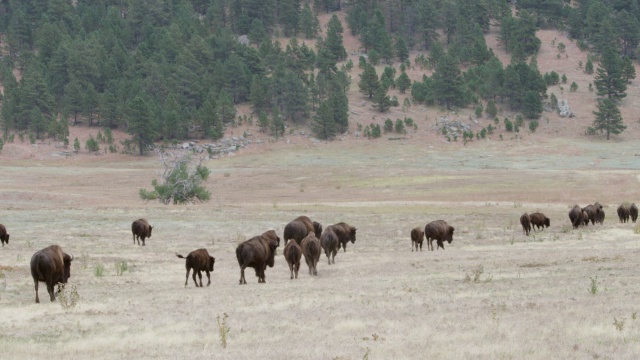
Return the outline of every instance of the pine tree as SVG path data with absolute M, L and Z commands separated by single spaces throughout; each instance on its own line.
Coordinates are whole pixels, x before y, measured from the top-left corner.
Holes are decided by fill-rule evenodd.
M 617 103 L 626 96 L 626 80 L 623 73 L 623 66 L 622 61 L 617 51 L 614 46 L 607 46 L 601 56 L 601 60 L 597 69 L 594 81 L 598 96 L 604 96 Z
M 327 35 L 324 43 L 327 49 L 333 56 L 336 61 L 341 61 L 347 58 L 347 54 L 343 44 L 343 28 L 341 23 L 338 17 L 334 13 L 327 25 Z
M 367 95 L 371 100 L 375 93 L 381 86 L 375 68 L 369 64 L 367 64 L 364 70 L 360 75 L 360 80 L 358 84 L 361 93 Z
M 306 39 L 313 39 L 317 35 L 319 27 L 319 22 L 317 17 L 310 7 L 308 3 L 305 3 L 302 11 L 300 17 L 300 30 L 304 35 Z
M 395 48 L 395 54 L 399 61 L 403 63 L 409 58 L 409 51 L 403 37 L 399 36 L 396 41 Z
M 624 56 L 622 66 L 622 76 L 628 84 L 629 83 L 630 83 L 632 79 L 635 79 L 636 75 L 635 66 L 634 66 L 632 61 L 628 56 Z
M 385 87 L 381 86 L 380 86 L 375 93 L 374 97 L 373 98 L 373 102 L 375 105 L 376 110 L 382 113 L 388 111 L 391 105 L 391 101 L 388 95 L 387 96 L 387 91 Z
M 263 111 L 260 111 L 258 117 L 258 124 L 257 124 L 260 130 L 258 131 L 265 133 L 270 126 L 270 124 L 269 117 L 267 113 Z
M 406 90 L 410 88 L 411 86 L 411 81 L 406 73 L 407 72 L 402 71 L 400 75 L 398 77 L 395 82 L 397 87 L 400 92 L 404 94 Z
M 590 57 L 588 57 L 585 66 L 585 73 L 589 74 L 593 74 L 594 70 L 593 64 Z
M 598 110 L 593 112 L 596 117 L 593 124 L 594 130 L 605 131 L 607 140 L 609 140 L 610 134 L 619 134 L 626 129 L 626 125 L 624 125 L 622 117 L 616 103 L 613 99 L 605 98 L 599 98 L 597 106 Z
M 439 61 L 437 66 L 433 75 L 435 99 L 445 106 L 450 109 L 452 105 L 464 105 L 465 101 L 464 98 L 464 84 L 459 66 L 456 60 L 451 56 L 447 54 Z
M 542 103 L 540 97 L 537 92 L 530 90 L 526 92 L 524 97 L 523 112 L 526 117 L 530 119 L 535 119 L 539 117 L 543 110 Z
M 136 96 L 127 106 L 126 113 L 127 131 L 132 137 L 132 139 L 137 145 L 141 156 L 145 154 L 147 148 L 152 145 L 155 134 L 154 128 L 152 122 L 152 114 L 150 109 L 146 102 L 140 96 Z
M 318 138 L 323 139 L 332 139 L 336 134 L 336 126 L 331 109 L 330 101 L 327 100 L 320 103 L 318 110 L 316 114 L 313 118 L 313 122 L 312 127 L 314 133 Z
M 273 135 L 276 139 L 283 136 L 284 134 L 285 127 L 284 122 L 284 120 L 279 111 L 277 107 L 273 110 L 270 123 L 272 136 Z

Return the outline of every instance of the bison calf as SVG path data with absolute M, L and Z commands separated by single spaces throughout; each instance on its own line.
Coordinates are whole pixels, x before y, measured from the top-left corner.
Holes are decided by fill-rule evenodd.
M 2 224 L 0 224 L 0 240 L 4 248 L 5 243 L 8 244 L 10 235 L 7 232 L 6 227 Z
M 528 213 L 524 213 L 520 218 L 520 222 L 522 226 L 523 230 L 523 231 L 527 237 L 528 236 L 531 230 L 531 221 L 530 217 Z
M 39 303 L 38 286 L 40 281 L 45 282 L 47 286 L 47 290 L 50 296 L 51 301 L 55 301 L 54 286 L 58 283 L 58 291 L 60 291 L 60 283 L 65 285 L 70 277 L 70 266 L 74 256 L 64 253 L 61 247 L 57 245 L 53 245 L 36 252 L 31 259 L 30 266 L 36 294 L 36 303 Z
M 544 213 L 537 212 L 529 215 L 532 229 L 536 229 L 538 230 L 543 229 L 550 226 L 550 219 L 543 214 Z
M 428 246 L 429 250 L 434 251 L 432 241 L 437 240 L 437 246 L 438 248 L 442 247 L 444 251 L 443 241 L 448 241 L 446 242 L 451 243 L 453 239 L 452 237 L 455 229 L 451 226 L 444 220 L 436 220 L 426 225 L 424 233 L 426 238 L 428 242 Z
M 334 231 L 333 232 L 332 226 L 328 226 L 323 232 L 320 239 L 321 247 L 323 248 L 328 259 L 328 264 L 335 264 L 335 257 L 340 247 L 340 242 L 338 237 Z
M 626 204 L 622 204 L 618 207 L 617 212 L 618 216 L 621 223 L 625 223 L 629 221 L 630 213 L 630 209 Z
M 195 285 L 198 288 L 198 284 L 196 280 L 196 274 L 198 275 L 200 282 L 199 286 L 203 288 L 202 279 L 202 271 L 205 271 L 208 279 L 207 286 L 210 286 L 211 282 L 210 277 L 210 272 L 213 272 L 214 268 L 215 258 L 209 255 L 208 251 L 205 249 L 199 249 L 189 253 L 186 258 L 181 255 L 176 253 L 176 257 L 186 259 L 185 265 L 186 269 L 186 273 L 185 288 L 187 285 L 190 271 L 193 269 L 193 273 L 192 277 Z
M 291 279 L 294 279 L 294 271 L 296 280 L 297 279 L 300 266 L 300 261 L 302 254 L 302 250 L 296 241 L 289 241 L 285 246 L 283 252 L 291 273 Z
M 272 229 L 260 235 L 252 238 L 238 245 L 236 249 L 236 255 L 241 271 L 240 284 L 246 284 L 245 271 L 246 267 L 254 267 L 259 283 L 266 283 L 265 271 L 267 266 L 274 267 L 274 258 L 276 249 L 279 245 L 280 239 Z
M 153 227 L 149 224 L 147 220 L 143 218 L 134 221 L 132 224 L 133 243 L 136 244 L 136 238 L 139 246 L 142 239 L 142 246 L 145 246 L 145 238 L 150 238 L 152 233 L 152 229 Z
M 422 247 L 424 238 L 424 232 L 421 227 L 417 227 L 411 230 L 412 251 L 413 253 L 414 249 L 414 245 L 415 247 L 415 251 L 418 251 L 418 244 L 420 247 L 420 251 L 422 251 Z
M 319 260 L 321 253 L 321 246 L 320 241 L 314 234 L 310 233 L 302 240 L 301 245 L 302 253 L 309 268 L 309 274 L 312 275 L 317 276 L 317 264 Z

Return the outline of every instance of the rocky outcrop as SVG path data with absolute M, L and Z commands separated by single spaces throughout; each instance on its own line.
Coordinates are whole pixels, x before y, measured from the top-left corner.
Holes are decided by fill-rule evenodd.
M 575 116 L 571 110 L 567 99 L 563 99 L 558 102 L 558 112 L 561 117 L 570 117 L 570 118 Z

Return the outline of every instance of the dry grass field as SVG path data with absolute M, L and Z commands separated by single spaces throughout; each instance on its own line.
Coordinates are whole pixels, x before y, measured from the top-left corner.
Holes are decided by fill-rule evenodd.
M 133 157 L 119 154 L 62 156 L 53 144 L 6 143 L 0 155 L 0 220 L 11 235 L 9 246 L 0 249 L 0 359 L 121 359 L 126 358 L 205 359 L 637 359 L 640 355 L 640 236 L 633 231 L 637 224 L 620 224 L 614 211 L 622 201 L 640 202 L 640 102 L 639 80 L 630 85 L 621 109 L 629 129 L 610 140 L 582 135 L 593 119 L 593 94 L 587 90 L 590 79 L 578 66 L 587 56 L 562 34 L 545 30 L 538 33 L 543 43 L 537 62 L 543 72 L 554 70 L 579 84 L 578 92 L 549 88 L 560 98 L 568 98 L 577 117 L 565 119 L 546 111 L 536 133 L 522 131 L 517 137 L 502 130 L 483 141 L 447 143 L 432 126 L 441 114 L 467 120 L 473 109 L 460 109 L 456 114 L 417 106 L 378 115 L 357 91 L 357 68 L 349 97 L 351 131 L 332 142 L 315 142 L 294 129 L 279 141 L 253 145 L 229 156 L 206 162 L 213 174 L 207 184 L 212 193 L 211 202 L 184 206 L 166 206 L 138 199 L 138 189 L 148 188 L 161 167 L 156 157 Z M 267 284 L 258 284 L 252 269 L 247 270 L 247 285 L 238 286 L 239 270 L 234 251 L 238 243 L 272 228 L 281 236 L 285 224 L 303 213 L 327 226 L 344 220 L 357 228 L 357 241 L 338 255 L 334 266 L 322 255 L 316 278 L 308 275 L 304 260 L 298 280 L 292 280 L 280 246 L 274 267 L 266 269 Z M 48 301 L 45 284 L 40 285 L 41 304 L 37 305 L 28 263 L 33 253 L 55 242 L 75 256 L 66 297 L 75 289 L 79 297 L 74 307 Z M 453 242 L 444 250 L 411 252 L 410 229 L 443 218 L 456 228 Z M 184 261 L 174 256 L 205 247 L 216 258 L 211 287 L 195 288 L 190 278 L 186 288 Z M 382 123 L 386 119 L 412 117 L 419 126 L 398 140 L 368 140 L 354 136 L 356 124 Z M 572 230 L 566 213 L 573 204 L 585 205 L 598 201 L 606 206 L 605 224 Z M 551 220 L 551 227 L 526 238 L 518 222 L 522 212 L 543 211 Z M 146 217 L 155 228 L 145 247 L 132 245 L 131 222 L 140 217 Z M 351 59 L 357 64 L 358 42 L 346 30 L 344 42 Z M 78 137 L 82 144 L 99 130 L 73 126 L 70 138 Z M 492 30 L 486 40 L 505 63 L 509 63 Z M 227 137 L 250 131 L 256 139 L 269 137 L 247 128 L 228 128 Z M 566 54 L 558 60 L 553 39 L 566 42 Z M 408 73 L 415 81 L 428 71 L 413 67 Z M 489 124 L 490 119 L 477 119 L 473 132 Z M 117 141 L 127 135 L 115 130 Z M 247 105 L 238 109 L 246 115 Z
M 597 143 L 574 140 L 577 155 L 568 153 L 560 140 L 522 146 L 512 153 L 506 142 L 480 142 L 470 146 L 451 146 L 438 151 L 409 142 L 381 140 L 377 142 L 352 141 L 299 145 L 270 144 L 257 151 L 210 161 L 212 202 L 186 206 L 165 206 L 138 200 L 137 189 L 148 186 L 160 167 L 155 157 L 141 158 L 80 156 L 58 161 L 3 160 L 0 184 L 1 218 L 11 234 L 10 244 L 0 250 L 0 338 L 1 358 L 156 358 L 387 359 L 416 358 L 521 359 L 578 358 L 631 359 L 640 354 L 639 284 L 640 235 L 634 234 L 635 224 L 619 224 L 614 210 L 622 200 L 638 201 L 639 159 L 631 154 L 639 142 Z M 316 277 L 309 276 L 304 262 L 298 279 L 292 281 L 280 247 L 275 266 L 266 270 L 267 284 L 259 284 L 251 269 L 247 274 L 248 286 L 238 286 L 239 270 L 233 251 L 239 242 L 273 228 L 281 235 L 286 222 L 303 213 L 326 225 L 342 221 L 358 227 L 357 241 L 337 256 L 335 265 L 329 266 L 323 254 Z M 64 308 L 58 301 L 50 303 L 41 283 L 42 304 L 36 304 L 28 260 L 35 251 L 56 242 L 75 255 L 69 287 L 76 287 L 79 298 L 75 307 Z M 410 252 L 410 228 L 443 218 L 456 227 L 454 241 L 443 250 Z M 184 287 L 184 260 L 175 257 L 204 246 L 217 258 L 210 288 Z M 604 224 L 572 231 L 567 216 L 570 204 L 584 204 L 602 202 L 608 215 Z M 522 212 L 544 211 L 551 219 L 551 227 L 526 238 L 517 222 Z M 150 219 L 155 229 L 145 248 L 132 244 L 130 223 L 141 215 Z M 224 347 L 217 318 L 229 329 Z M 128 269 L 118 276 L 115 263 L 125 261 Z M 542 153 L 548 154 L 532 158 L 521 153 Z

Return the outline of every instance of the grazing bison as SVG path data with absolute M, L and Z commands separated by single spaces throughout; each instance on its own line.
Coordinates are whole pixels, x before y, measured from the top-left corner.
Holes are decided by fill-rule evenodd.
M 520 222 L 522 226 L 524 234 L 528 237 L 531 230 L 531 221 L 530 217 L 528 213 L 524 213 L 520 218 Z
M 635 223 L 638 217 L 638 207 L 634 204 L 636 203 L 632 203 L 629 208 L 630 212 L 631 221 Z
M 3 248 L 6 242 L 7 245 L 9 242 L 10 233 L 9 235 L 7 232 L 6 227 L 2 224 L 0 224 L 0 241 L 1 241 Z
M 306 237 L 308 233 L 314 233 L 316 237 L 320 238 L 322 231 L 322 226 L 319 222 L 311 221 L 309 217 L 303 215 L 298 217 L 288 224 L 285 227 L 283 235 L 284 236 L 285 246 L 289 239 L 295 239 L 299 246 L 301 241 Z
M 621 223 L 625 223 L 629 221 L 630 213 L 630 208 L 626 204 L 622 204 L 618 207 L 617 212 L 618 216 Z
M 279 245 L 280 239 L 272 229 L 260 235 L 252 238 L 239 244 L 236 250 L 236 255 L 241 271 L 240 284 L 246 284 L 245 271 L 246 267 L 251 267 L 255 269 L 256 275 L 259 278 L 258 283 L 266 283 L 265 272 L 267 266 L 274 267 L 274 258 L 276 249 Z
M 205 249 L 199 249 L 189 253 L 186 257 L 176 253 L 176 257 L 186 259 L 185 265 L 186 269 L 186 273 L 185 288 L 187 285 L 190 271 L 193 269 L 193 274 L 192 276 L 195 286 L 198 287 L 198 284 L 196 280 L 196 274 L 198 275 L 200 282 L 199 286 L 203 288 L 202 281 L 202 271 L 205 271 L 208 279 L 208 283 L 207 286 L 210 286 L 211 282 L 210 277 L 210 272 L 214 271 L 215 258 L 209 255 L 208 251 Z
M 283 253 L 286 260 L 290 269 L 291 275 L 290 279 L 294 279 L 294 271 L 296 280 L 297 279 L 300 266 L 300 261 L 302 254 L 302 250 L 296 241 L 290 241 L 285 245 Z
M 413 253 L 414 249 L 414 244 L 415 246 L 415 251 L 418 251 L 418 244 L 420 247 L 420 251 L 422 251 L 422 247 L 424 238 L 424 232 L 421 227 L 417 227 L 411 230 L 412 251 Z
M 346 252 L 346 246 L 348 242 L 354 243 L 356 240 L 356 228 L 349 225 L 343 222 L 339 222 L 341 223 L 335 224 L 330 226 L 334 232 L 338 237 L 340 244 L 342 244 L 343 251 Z M 339 246 L 338 249 L 339 251 Z
M 66 254 L 59 245 L 52 245 L 34 253 L 31 259 L 30 266 L 36 294 L 36 303 L 39 303 L 38 288 L 39 281 L 45 282 L 47 286 L 47 290 L 50 296 L 51 301 L 55 301 L 54 286 L 58 283 L 58 293 L 60 290 L 60 283 L 66 284 L 70 276 L 70 266 L 73 259 L 73 255 Z
M 145 238 L 150 238 L 152 233 L 152 227 L 145 218 L 141 218 L 134 221 L 132 224 L 133 243 L 136 244 L 136 238 L 139 246 L 142 239 L 142 246 L 145 246 Z
M 601 209 L 592 204 L 590 204 L 583 208 L 582 210 L 586 212 L 588 215 L 589 220 L 590 220 L 592 225 L 596 225 L 595 224 L 598 220 L 600 215 L 599 214 L 601 211 Z
M 322 249 L 321 246 L 320 241 L 314 234 L 310 233 L 303 239 L 301 243 L 301 247 L 302 253 L 309 268 L 309 274 L 317 276 L 317 264 L 319 261 Z
M 335 257 L 340 247 L 340 241 L 338 237 L 334 231 L 332 226 L 328 226 L 323 232 L 320 238 L 321 247 L 323 248 L 328 259 L 328 264 L 335 264 Z
M 427 224 L 424 231 L 428 244 L 429 250 L 434 251 L 432 243 L 435 239 L 437 242 L 437 246 L 438 248 L 442 247 L 444 251 L 443 241 L 452 242 L 453 238 L 454 227 L 450 226 L 446 221 L 442 220 L 437 220 Z
M 532 229 L 539 229 L 537 230 L 543 229 L 550 226 L 550 219 L 546 217 L 543 213 L 535 212 L 537 213 L 534 213 L 530 214 L 530 220 Z
M 588 222 L 588 214 L 582 209 L 578 205 L 574 205 L 574 207 L 570 210 L 568 215 L 574 229 L 578 228 L 579 226 L 584 224 L 585 218 L 586 218 Z

